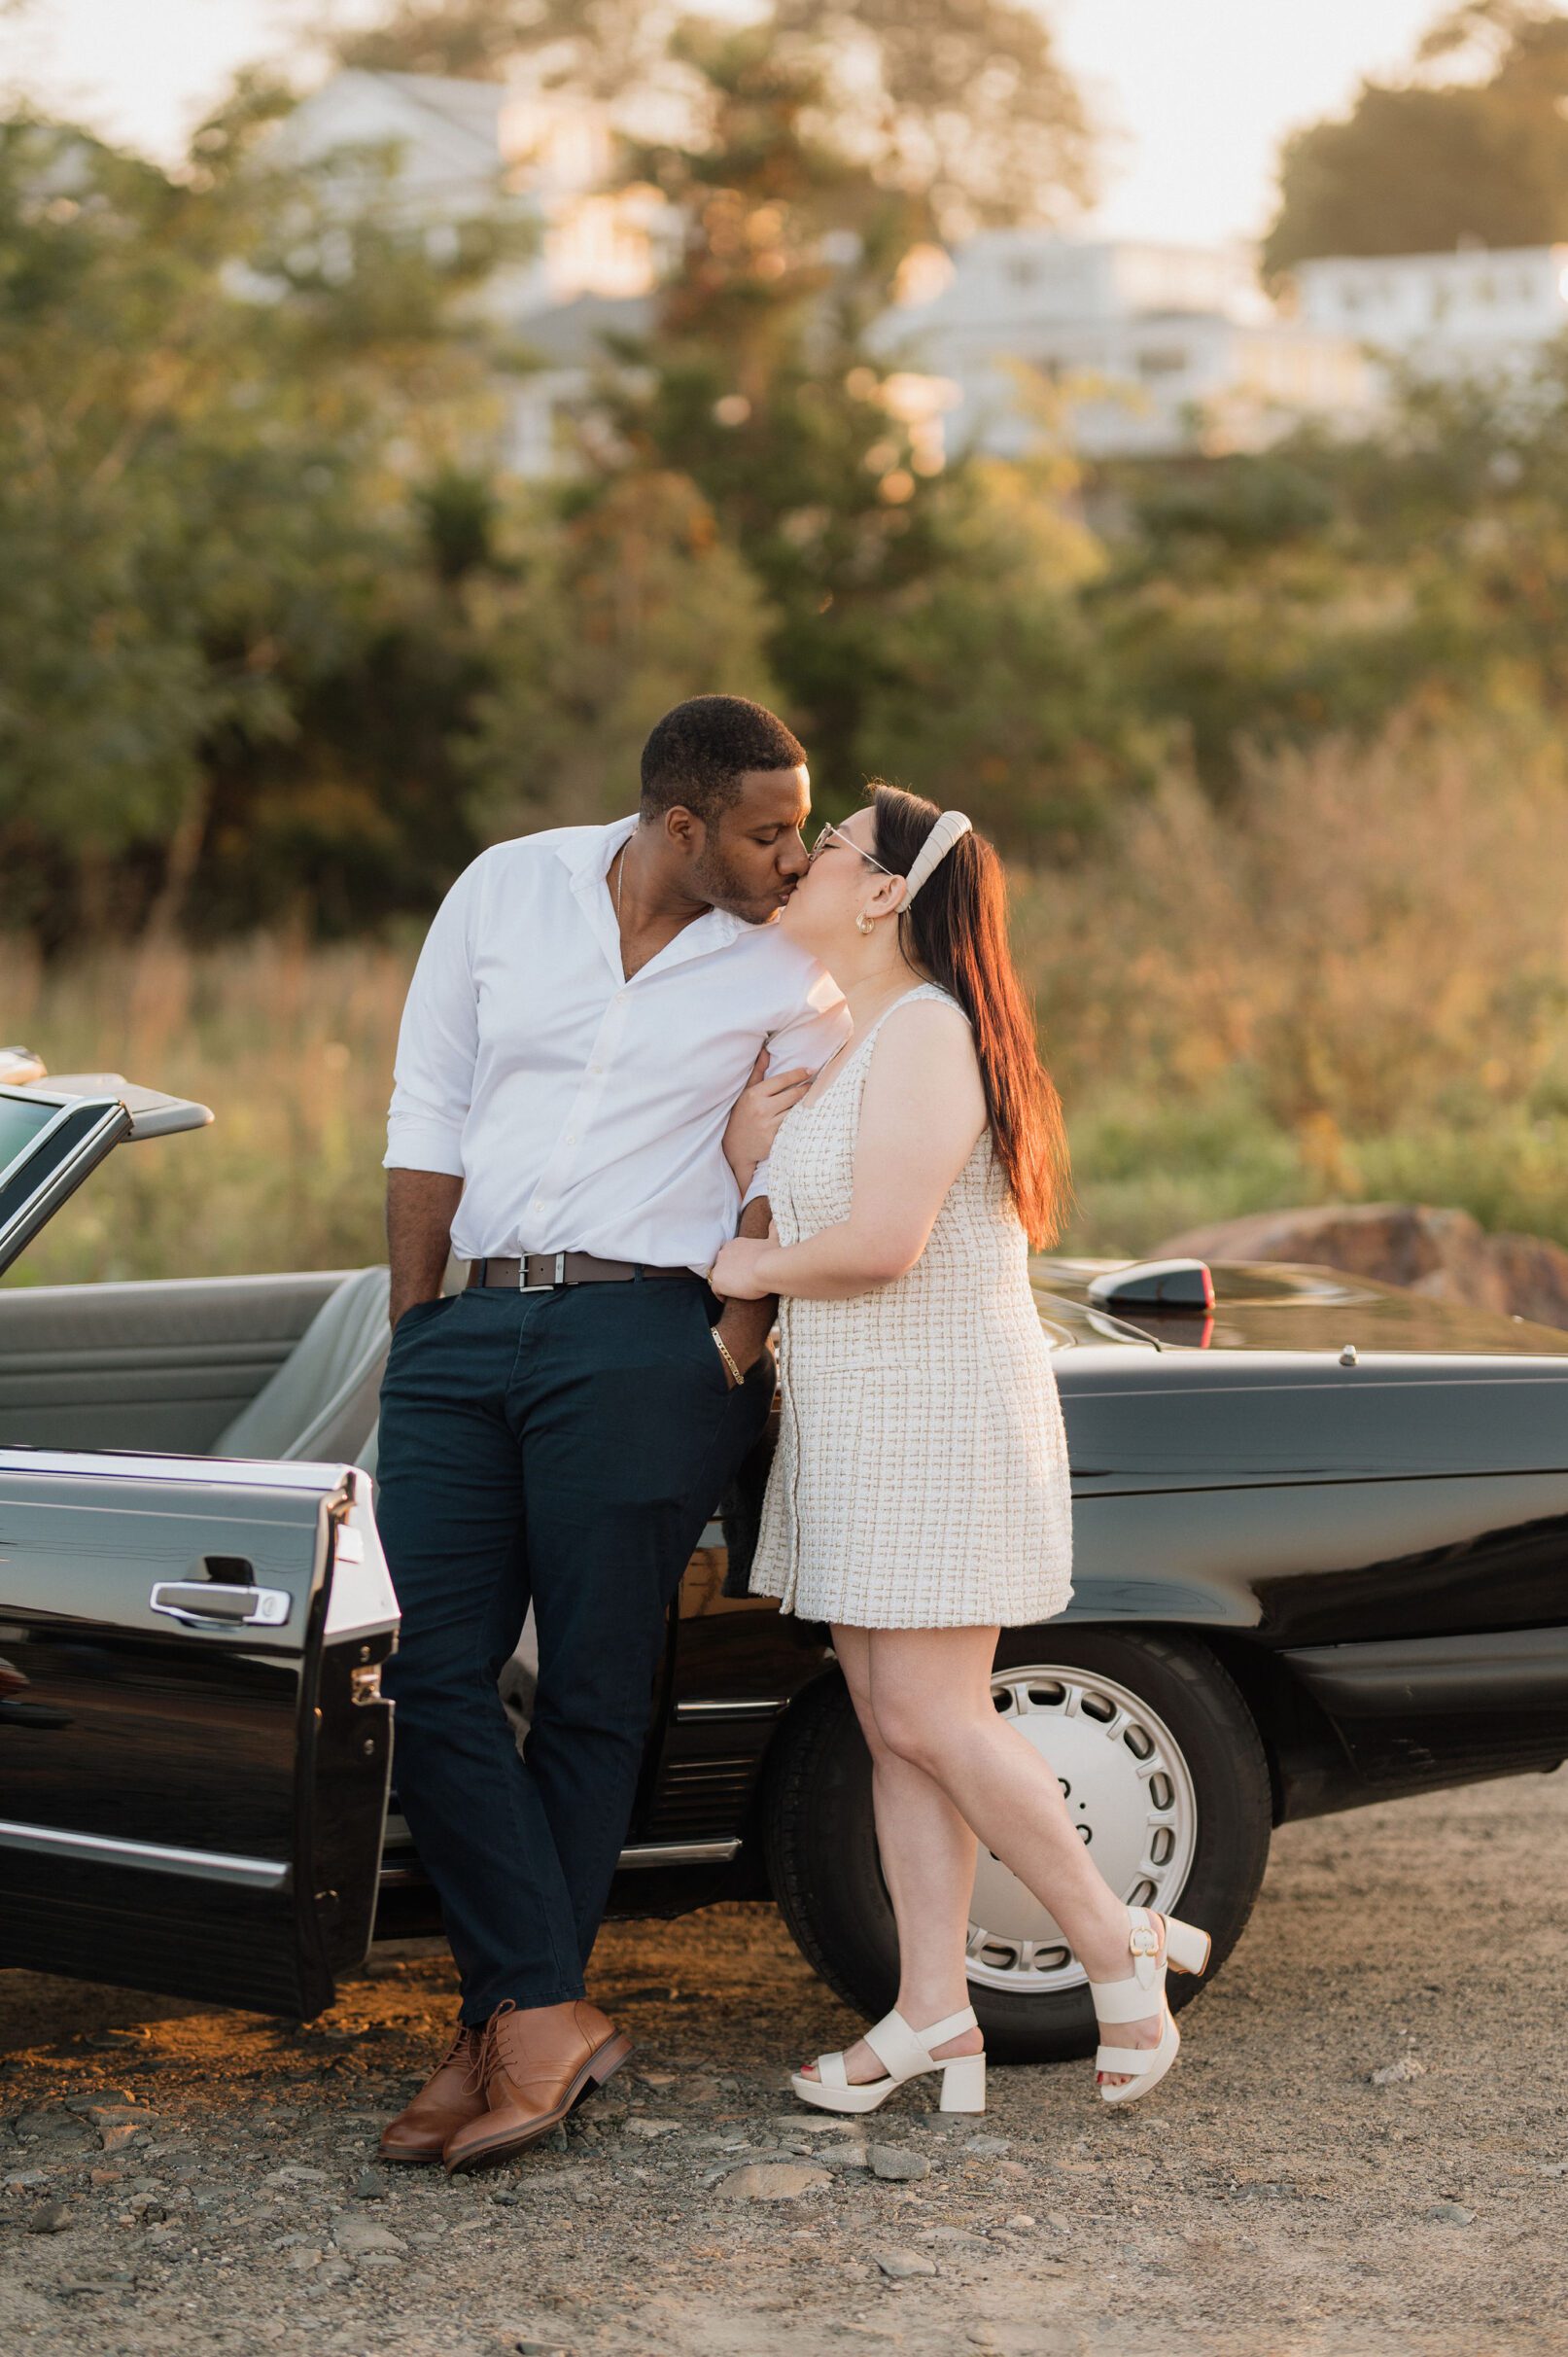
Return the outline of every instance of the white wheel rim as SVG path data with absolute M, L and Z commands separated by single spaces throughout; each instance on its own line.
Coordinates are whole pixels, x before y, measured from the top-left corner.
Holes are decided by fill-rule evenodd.
M 1128 1903 L 1171 1913 L 1191 1872 L 1199 1815 L 1191 1771 L 1171 1732 L 1141 1697 L 1116 1681 L 1074 1668 L 1041 1664 L 996 1671 L 992 1682 L 996 1708 L 1043 1757 L 1063 1785 L 1068 1811 L 1110 1886 Z M 982 1848 L 977 1865 L 967 1944 L 967 1977 L 972 1984 L 1018 1993 L 1051 1995 L 1084 1985 L 1087 1976 L 1049 1912 L 1001 1862 Z

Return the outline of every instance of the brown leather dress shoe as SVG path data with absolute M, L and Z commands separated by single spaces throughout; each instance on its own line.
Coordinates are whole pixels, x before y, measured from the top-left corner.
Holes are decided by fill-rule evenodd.
M 458 2128 L 483 2114 L 487 2108 L 480 2068 L 485 2033 L 481 2027 L 460 2026 L 442 2062 L 407 2107 L 383 2130 L 378 2158 L 389 2163 L 428 2164 L 440 2161 L 446 2141 Z
M 508 2000 L 486 2025 L 482 2072 L 486 2112 L 456 2127 L 446 2142 L 443 2158 L 449 2175 L 517 2153 L 548 2134 L 589 2093 L 625 2061 L 632 2050 L 631 2040 L 592 2004 L 582 2000 L 519 2011 Z

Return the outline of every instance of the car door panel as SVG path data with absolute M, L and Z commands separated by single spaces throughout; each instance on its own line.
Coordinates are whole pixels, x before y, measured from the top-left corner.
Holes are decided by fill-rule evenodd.
M 276 1371 L 347 1273 L 323 1272 L 8 1289 L 0 1293 L 0 1443 L 67 1449 L 138 1448 L 187 1454 L 207 1450 Z
M 366 1477 L 338 1468 L 0 1450 L 0 1960 L 307 2016 L 331 2001 L 333 1974 L 362 1956 L 369 1935 L 389 1769 L 390 1709 L 378 1697 L 377 1672 L 393 1642 L 397 1612 L 372 1527 Z M 239 1589 L 263 1601 L 269 1626 L 190 1613 L 188 1599 L 207 1588 L 226 1614 Z M 172 1589 L 180 1618 L 154 1601 Z

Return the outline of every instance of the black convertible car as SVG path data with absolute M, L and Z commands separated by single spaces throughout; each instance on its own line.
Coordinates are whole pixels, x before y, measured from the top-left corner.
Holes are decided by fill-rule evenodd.
M 1047 1758 L 1115 1887 L 1209 1927 L 1221 1961 L 1248 1918 L 1275 1822 L 1469 1779 L 1552 1769 L 1568 1754 L 1568 1336 L 1312 1268 L 1042 1261 L 1034 1277 L 1067 1418 L 1076 1502 L 1076 1599 L 1064 1619 L 1002 1636 L 994 1704 Z M 0 1289 L 0 1961 L 308 2017 L 381 1935 L 435 1929 L 433 1899 L 388 1796 L 393 1728 L 378 1683 L 398 1619 L 373 1523 L 373 1421 L 385 1337 L 384 1270 Z M 872 1840 L 867 1763 L 825 1635 L 736 1595 L 767 1465 L 765 1446 L 712 1521 L 685 1577 L 650 1715 L 645 1775 L 614 1901 L 619 1914 L 670 1915 L 721 1898 L 772 1897 L 821 1977 L 868 2014 L 894 1989 L 891 1922 Z M 125 1143 L 203 1124 L 206 1110 L 99 1074 L 51 1081 L 17 1051 L 0 1088 L 0 1271 L 103 1159 Z M 1049 1916 L 994 1859 L 982 1855 L 973 1899 L 968 1973 L 993 2054 L 1018 2059 L 1084 2054 L 1095 2039 L 1082 1972 Z M 512 1667 L 507 1706 L 527 1722 L 527 1644 Z

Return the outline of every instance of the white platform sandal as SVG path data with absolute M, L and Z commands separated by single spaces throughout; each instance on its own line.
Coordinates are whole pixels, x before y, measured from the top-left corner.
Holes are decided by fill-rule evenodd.
M 864 2084 L 850 2084 L 843 2051 L 819 2057 L 816 2080 L 797 2072 L 791 2076 L 791 2089 L 801 2100 L 819 2109 L 844 2114 L 865 2114 L 877 2109 L 897 2087 L 922 2074 L 934 2071 L 942 2072 L 940 2110 L 946 2113 L 984 2113 L 986 2058 L 984 2052 L 938 2060 L 928 2050 L 979 2025 L 972 2008 L 965 2008 L 917 2034 L 895 2009 L 864 2034 L 864 2042 L 882 2063 L 887 2076 Z
M 1152 2050 L 1100 2044 L 1096 2057 L 1096 2071 L 1127 2076 L 1121 2085 L 1098 2088 L 1103 2101 L 1114 2104 L 1134 2101 L 1151 2091 L 1166 2075 L 1179 2053 L 1180 2035 L 1166 1995 L 1166 1968 L 1197 1975 L 1206 1968 L 1211 1949 L 1210 1935 L 1174 1917 L 1165 1917 L 1165 1957 L 1160 1961 L 1159 1918 L 1143 1908 L 1129 1908 L 1129 1946 L 1133 1964 L 1132 1977 L 1109 1983 L 1089 1983 L 1097 2020 L 1102 2026 L 1163 2015 L 1162 2038 Z

